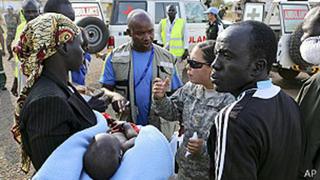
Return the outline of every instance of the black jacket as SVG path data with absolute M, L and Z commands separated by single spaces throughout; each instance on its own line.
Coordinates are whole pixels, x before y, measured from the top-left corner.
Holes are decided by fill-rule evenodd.
M 43 73 L 38 81 L 34 85 L 24 104 L 20 114 L 21 123 L 20 128 L 22 136 L 22 141 L 24 149 L 30 157 L 35 169 L 38 170 L 53 151 L 68 138 L 73 134 L 79 131 L 92 126 L 97 123 L 94 113 L 78 92 L 70 85 L 71 89 L 73 89 L 74 93 L 66 86 L 51 74 Z
M 217 117 L 220 128 L 224 127 L 223 131 L 225 132 L 224 137 L 222 137 L 223 132 L 218 132 L 215 125 L 212 126 L 207 144 L 209 153 L 211 160 L 217 160 L 211 162 L 211 179 L 219 179 L 213 177 L 218 166 L 221 174 L 221 180 L 296 180 L 298 177 L 298 171 L 303 152 L 304 141 L 302 123 L 299 108 L 295 101 L 282 91 L 275 96 L 268 99 L 264 99 L 252 97 L 254 90 L 246 94 L 233 108 L 230 113 L 223 111 L 221 119 Z M 218 141 L 225 142 L 225 146 L 217 146 Z M 220 156 L 215 155 L 216 149 L 219 154 Z M 225 116 L 229 117 L 227 122 Z M 227 126 L 223 123 L 228 122 Z
M 216 40 L 216 39 L 218 35 L 219 30 L 218 23 L 216 20 L 215 22 L 211 24 L 210 21 L 207 25 L 206 32 L 206 36 L 207 40 Z
M 320 73 L 316 73 L 311 77 L 303 84 L 297 97 L 297 101 L 300 107 L 303 119 L 303 124 L 305 129 L 307 142 L 306 146 L 305 155 L 302 166 L 300 172 L 300 179 L 307 179 L 305 180 L 314 179 L 320 179 L 320 135 L 319 131 L 320 123 L 319 119 L 320 107 Z M 316 174 L 313 172 L 317 172 Z

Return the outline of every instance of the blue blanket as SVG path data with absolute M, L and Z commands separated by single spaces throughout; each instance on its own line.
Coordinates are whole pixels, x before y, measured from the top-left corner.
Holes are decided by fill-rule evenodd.
M 106 132 L 108 129 L 107 123 L 104 117 L 99 112 L 95 112 L 97 120 L 97 124 L 89 128 L 83 130 L 73 135 L 57 148 L 54 151 L 48 158 L 39 170 L 32 179 L 35 180 L 60 180 L 64 179 L 73 180 L 79 180 L 82 175 L 83 161 L 82 157 L 90 143 L 92 139 L 96 134 Z
M 146 126 L 142 127 L 137 138 L 136 138 L 134 147 L 128 150 L 124 155 L 122 162 L 115 175 L 110 180 L 166 180 L 173 174 L 174 168 L 174 157 L 169 143 L 163 134 L 156 128 L 152 126 Z
M 147 127 L 142 127 L 138 136 L 135 141 L 135 146 L 130 149 L 125 153 L 120 166 L 116 173 L 111 179 L 114 180 L 166 180 L 173 174 L 174 164 L 174 157 L 168 141 L 159 130 L 152 126 L 145 126 Z M 107 128 L 106 122 L 100 114 L 96 113 L 97 121 L 98 121 L 97 125 L 77 133 L 72 136 L 55 150 L 32 179 L 37 180 L 59 180 L 63 179 L 74 180 L 87 180 L 91 179 L 83 169 L 83 156 L 91 140 L 94 135 L 102 132 L 106 132 Z

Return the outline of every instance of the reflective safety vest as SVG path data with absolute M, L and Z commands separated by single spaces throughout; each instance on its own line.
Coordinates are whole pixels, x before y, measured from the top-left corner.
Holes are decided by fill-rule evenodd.
M 22 88 L 25 86 L 27 78 L 22 72 L 21 68 L 20 70 L 21 63 L 16 53 L 14 51 L 15 64 L 15 68 L 14 75 L 16 79 L 17 77 L 18 83 L 18 91 L 19 95 L 22 90 Z M 27 22 L 23 14 L 22 9 L 19 13 L 20 21 L 21 22 L 18 26 L 16 30 L 15 38 L 14 39 L 12 44 L 14 45 L 12 46 L 16 46 L 20 39 L 20 36 L 22 32 L 23 31 L 25 26 L 26 26 Z
M 22 9 L 19 13 L 20 21 L 21 22 L 18 26 L 16 30 L 15 38 L 14 39 L 12 44 L 14 45 L 12 46 L 16 46 L 19 40 L 20 40 L 20 36 L 26 24 L 27 23 L 25 18 L 22 12 Z M 16 64 L 14 74 L 15 77 L 18 78 L 19 72 L 19 66 L 18 68 L 19 61 L 18 57 L 15 52 L 14 55 Z
M 177 57 L 181 57 L 183 54 L 185 50 L 184 49 L 184 43 L 183 39 L 184 33 L 185 24 L 185 20 L 180 18 L 177 18 L 173 26 L 170 36 L 169 48 L 169 52 L 170 52 Z M 161 38 L 164 45 L 167 43 L 166 35 L 167 25 L 167 19 L 163 19 L 160 21 L 161 33 Z

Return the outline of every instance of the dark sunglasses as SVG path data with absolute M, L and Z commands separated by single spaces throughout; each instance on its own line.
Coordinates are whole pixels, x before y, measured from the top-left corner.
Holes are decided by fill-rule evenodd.
M 191 68 L 196 69 L 202 68 L 203 65 L 211 66 L 209 65 L 211 64 L 199 62 L 191 59 L 187 59 L 187 62 Z

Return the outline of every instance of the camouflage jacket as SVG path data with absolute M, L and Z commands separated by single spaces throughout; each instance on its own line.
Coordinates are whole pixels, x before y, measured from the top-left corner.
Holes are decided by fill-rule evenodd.
M 183 141 L 177 153 L 176 158 L 179 168 L 178 179 L 188 180 L 189 179 L 199 179 L 204 180 L 209 179 L 209 156 L 207 152 L 206 142 L 209 136 L 210 129 L 213 124 L 215 116 L 222 108 L 235 100 L 231 94 L 223 93 L 219 93 L 213 90 L 212 92 L 206 95 L 206 89 L 201 85 L 196 85 L 190 82 L 189 82 L 175 92 L 172 96 L 164 98 L 160 100 L 154 100 L 152 106 L 157 114 L 166 119 L 171 121 L 178 120 L 183 123 L 185 129 Z M 199 138 L 203 138 L 205 143 L 202 149 L 202 153 L 199 155 L 185 157 L 187 144 L 189 139 L 194 134 L 192 133 L 197 132 Z
M 10 15 L 11 14 L 6 14 L 4 15 L 8 33 L 8 35 L 13 35 L 14 37 L 16 30 L 16 29 L 20 22 L 20 19 L 18 14 L 14 14 Z

